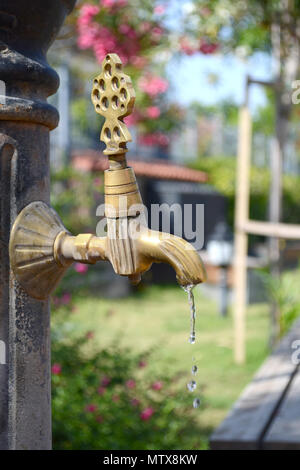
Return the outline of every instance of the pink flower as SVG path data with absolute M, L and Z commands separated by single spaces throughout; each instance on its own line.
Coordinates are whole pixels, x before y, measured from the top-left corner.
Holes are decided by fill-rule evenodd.
M 89 4 L 84 4 L 80 10 L 80 15 L 78 21 L 78 25 L 81 26 L 87 26 L 90 22 L 94 16 L 98 14 L 100 10 L 98 6 Z
M 94 178 L 93 182 L 95 186 L 97 186 L 101 184 L 102 184 L 102 179 L 99 177 L 95 178 Z
M 192 47 L 189 41 L 186 37 L 182 37 L 179 41 L 179 43 L 181 51 L 188 55 L 193 55 L 196 51 L 194 47 Z
M 146 109 L 146 113 L 149 118 L 154 119 L 158 118 L 160 115 L 160 109 L 156 106 L 151 106 Z
M 143 77 L 139 80 L 139 85 L 142 90 L 143 91 L 151 97 L 155 97 L 159 94 L 163 93 L 167 90 L 169 85 L 168 81 L 158 76 L 148 75 Z
M 140 56 L 133 55 L 131 58 L 131 63 L 136 67 L 139 69 L 143 69 L 147 64 L 148 63 L 148 59 L 144 57 Z
M 101 415 L 97 415 L 96 417 L 96 421 L 100 423 L 103 421 L 103 417 Z
M 146 21 L 140 23 L 138 28 L 141 33 L 147 33 L 151 28 L 151 23 Z
M 154 409 L 150 407 L 145 408 L 142 412 L 141 411 L 140 418 L 144 421 L 146 421 L 150 419 L 154 413 Z
M 114 7 L 115 1 L 116 0 L 101 0 L 101 6 L 103 6 L 105 8 L 111 8 L 113 5 Z
M 94 413 L 97 409 L 97 405 L 93 404 L 88 404 L 87 406 L 86 404 L 85 411 L 89 413 Z
M 140 119 L 140 117 L 139 113 L 135 110 L 134 109 L 133 113 L 128 116 L 124 118 L 124 122 L 125 122 L 127 126 L 132 126 L 138 123 Z
M 92 331 L 88 331 L 86 334 L 86 338 L 89 339 L 93 339 L 94 337 L 94 332 Z
M 61 299 L 61 303 L 64 305 L 68 305 L 66 304 L 70 303 L 71 299 L 71 294 L 67 292 L 66 292 L 62 295 Z
M 130 378 L 127 382 L 126 380 L 126 384 L 127 388 L 131 389 L 135 388 L 136 384 L 135 380 L 131 379 Z
M 156 382 L 154 382 L 151 387 L 152 389 L 157 391 L 161 390 L 163 386 L 162 382 L 158 381 Z
M 88 265 L 80 263 L 76 263 L 74 267 L 74 268 L 77 273 L 84 274 L 88 271 Z
M 159 40 L 163 34 L 163 32 L 162 28 L 158 27 L 154 27 L 151 32 L 152 39 L 155 40 Z
M 143 360 L 140 360 L 138 364 L 139 367 L 142 368 L 147 366 L 147 362 Z
M 97 392 L 99 395 L 103 395 L 105 393 L 106 389 L 104 386 L 100 386 L 97 391 Z
M 164 14 L 165 10 L 165 6 L 161 5 L 156 5 L 158 6 L 155 6 L 154 10 L 154 14 L 159 15 L 160 15 Z
M 108 376 L 104 376 L 101 381 L 101 385 L 104 387 L 108 386 L 110 384 L 111 380 Z
M 60 375 L 62 370 L 62 368 L 60 364 L 58 363 L 54 363 L 51 368 L 52 374 L 56 375 Z
M 167 147 L 169 144 L 169 138 L 165 135 L 161 133 L 157 132 L 155 133 L 148 133 L 143 135 L 139 137 L 139 143 L 143 145 L 150 146 L 156 146 Z
M 139 400 L 135 398 L 134 397 L 131 401 L 131 405 L 135 407 L 136 407 L 140 404 L 140 400 Z
M 204 54 L 211 54 L 215 52 L 218 48 L 218 44 L 212 43 L 207 43 L 206 41 L 202 41 L 199 48 L 200 52 L 201 52 Z

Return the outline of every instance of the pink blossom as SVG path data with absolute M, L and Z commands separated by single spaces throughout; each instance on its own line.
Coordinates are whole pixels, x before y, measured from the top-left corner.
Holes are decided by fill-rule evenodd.
M 134 397 L 131 401 L 131 405 L 135 407 L 139 405 L 140 404 L 140 400 L 139 400 L 135 398 Z
M 157 381 L 153 383 L 151 387 L 154 390 L 158 391 L 162 389 L 163 385 L 161 381 Z
M 194 47 L 192 47 L 189 41 L 186 37 L 182 37 L 179 41 L 179 43 L 181 51 L 188 55 L 193 55 L 196 51 Z
M 154 409 L 150 407 L 145 408 L 142 412 L 141 411 L 140 418 L 144 421 L 146 421 L 150 419 L 154 413 Z
M 203 7 L 202 9 L 201 7 L 200 14 L 201 16 L 206 17 L 210 16 L 212 12 L 212 10 L 208 7 Z
M 111 378 L 107 376 L 104 376 L 101 381 L 101 385 L 104 387 L 108 386 L 110 384 L 111 380 Z
M 159 40 L 163 34 L 163 32 L 162 28 L 158 27 L 154 27 L 151 32 L 152 39 L 155 40 Z
M 84 274 L 88 271 L 88 265 L 81 263 L 76 263 L 74 267 L 74 268 L 77 273 Z
M 165 6 L 163 5 L 157 5 L 156 7 L 155 5 L 154 12 L 156 15 L 160 15 L 164 14 L 165 10 Z
M 139 23 L 139 30 L 141 33 L 145 33 L 149 31 L 151 28 L 151 23 L 146 21 Z
M 86 404 L 85 411 L 89 413 L 94 413 L 97 409 L 97 405 L 93 404 L 88 404 L 87 406 Z
M 206 41 L 202 41 L 199 48 L 200 52 L 201 52 L 204 54 L 211 54 L 215 52 L 218 48 L 218 44 L 212 43 L 207 43 Z
M 135 109 L 132 114 L 124 118 L 124 122 L 125 122 L 127 126 L 132 126 L 136 124 L 137 124 L 140 119 L 140 115 L 139 114 Z
M 80 10 L 80 15 L 78 19 L 78 25 L 81 26 L 87 26 L 90 22 L 94 16 L 98 14 L 100 10 L 98 6 L 89 4 L 84 4 Z
M 160 109 L 156 106 L 151 106 L 146 109 L 146 113 L 149 118 L 154 119 L 158 118 L 160 115 Z
M 133 39 L 135 40 L 137 37 L 137 35 L 135 31 L 132 27 L 127 24 L 121 24 L 119 27 L 119 31 L 123 34 L 127 36 L 128 38 Z
M 148 133 L 140 136 L 139 139 L 139 143 L 143 145 L 150 146 L 156 146 L 167 147 L 169 144 L 169 138 L 165 135 L 159 132 L 155 132 L 157 133 Z
M 66 304 L 70 303 L 71 299 L 71 294 L 67 292 L 66 292 L 62 295 L 61 299 L 61 303 L 64 305 L 68 305 Z
M 163 93 L 167 90 L 169 85 L 168 81 L 158 76 L 150 75 L 149 75 L 142 77 L 139 81 L 139 85 L 141 89 L 151 97 L 155 97 L 159 94 Z
M 135 380 L 131 379 L 130 379 L 126 381 L 126 384 L 127 388 L 131 389 L 135 388 L 136 384 Z
M 93 182 L 95 186 L 97 186 L 101 184 L 102 184 L 102 179 L 99 177 L 95 178 L 94 178 Z
M 105 393 L 106 389 L 104 386 L 100 386 L 99 388 L 98 386 L 97 392 L 99 395 L 103 395 Z
M 143 360 L 140 360 L 138 364 L 139 367 L 142 368 L 143 368 L 147 366 L 147 362 Z
M 58 363 L 54 363 L 51 368 L 52 374 L 56 375 L 60 375 L 62 370 L 62 368 L 60 364 Z
M 86 334 L 86 338 L 89 339 L 93 339 L 94 337 L 94 332 L 92 331 L 88 331 Z
M 133 55 L 131 58 L 131 63 L 136 67 L 139 69 L 143 69 L 147 64 L 148 63 L 148 59 L 144 57 L 140 56 Z
M 91 24 L 87 26 L 78 24 L 78 34 L 79 32 L 77 43 L 79 48 L 82 49 L 86 49 L 94 46 L 94 45 L 98 39 L 101 29 L 99 25 L 95 23 Z
M 110 8 L 114 6 L 115 2 L 115 0 L 101 0 L 101 6 L 103 6 L 105 8 Z

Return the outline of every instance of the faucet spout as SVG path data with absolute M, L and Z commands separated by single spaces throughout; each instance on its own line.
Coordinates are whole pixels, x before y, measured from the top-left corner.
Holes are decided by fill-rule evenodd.
M 167 263 L 173 267 L 176 273 L 178 283 L 183 286 L 199 284 L 206 280 L 206 273 L 203 263 L 199 254 L 193 246 L 182 238 L 169 234 L 148 229 L 147 228 L 138 240 L 138 249 L 144 262 L 152 265 L 152 263 Z

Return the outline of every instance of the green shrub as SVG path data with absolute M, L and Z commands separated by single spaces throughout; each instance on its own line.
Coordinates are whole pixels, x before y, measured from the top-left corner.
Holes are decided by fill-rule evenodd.
M 151 351 L 141 355 L 133 354 L 130 350 L 118 347 L 117 342 L 107 349 L 95 350 L 92 333 L 70 340 L 64 340 L 63 328 L 59 327 L 53 334 L 52 357 L 53 439 L 54 449 L 95 450 L 104 449 L 114 450 L 119 449 L 189 449 L 203 447 L 199 435 L 191 402 L 194 398 L 190 393 L 178 386 L 178 380 L 167 375 L 155 377 L 147 375 L 147 363 L 151 358 Z M 193 438 L 191 432 L 193 427 L 195 432 Z
M 204 171 L 208 174 L 209 181 L 219 192 L 227 197 L 228 201 L 228 221 L 233 227 L 234 215 L 235 194 L 236 180 L 236 157 L 203 157 L 190 164 L 193 168 Z M 250 218 L 254 220 L 267 220 L 270 180 L 270 174 L 268 169 L 264 168 L 260 168 L 251 166 L 250 189 Z M 300 177 L 292 175 L 283 175 L 283 198 L 282 221 L 288 223 L 299 223 L 300 205 L 299 193 Z

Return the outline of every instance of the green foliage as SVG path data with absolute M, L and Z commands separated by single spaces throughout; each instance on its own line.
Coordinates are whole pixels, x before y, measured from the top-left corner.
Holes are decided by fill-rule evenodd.
M 297 296 L 300 270 L 298 269 L 297 275 L 292 278 L 289 276 L 282 276 L 278 279 L 272 277 L 269 272 L 263 271 L 261 270 L 259 273 L 267 289 L 271 300 L 275 302 L 278 308 L 280 315 L 279 319 L 280 331 L 280 336 L 284 336 L 291 327 L 295 320 L 300 314 L 300 300 Z
M 148 351 L 142 355 L 134 354 L 128 349 L 118 347 L 117 342 L 109 348 L 96 351 L 90 334 L 65 341 L 62 336 L 61 324 L 59 331 L 53 335 L 52 358 L 53 433 L 54 449 L 74 450 L 95 449 L 182 449 L 202 446 L 198 438 L 194 443 L 189 439 L 190 427 L 196 426 L 192 413 L 191 398 L 187 393 L 180 393 L 177 386 L 177 379 L 168 377 L 165 372 L 159 376 L 147 375 L 147 362 L 151 357 Z
M 101 198 L 103 191 L 103 174 L 77 172 L 70 165 L 60 170 L 52 173 L 51 178 L 51 203 L 54 208 L 60 215 L 67 229 L 74 233 L 79 233 L 83 230 L 87 230 L 91 228 L 95 229 L 94 216 L 97 204 Z
M 185 27 L 188 32 L 199 38 L 205 38 L 211 41 L 217 42 L 225 52 L 234 51 L 241 55 L 241 51 L 243 48 L 243 56 L 249 56 L 259 51 L 266 52 L 271 52 L 271 27 L 275 20 L 279 21 L 285 33 L 284 41 L 288 33 L 294 37 L 294 40 L 300 40 L 296 33 L 296 29 L 297 19 L 300 13 L 300 6 L 299 2 L 288 2 L 286 6 L 281 0 L 262 0 L 241 1 L 219 0 L 193 0 L 194 8 L 190 8 L 190 12 L 185 19 Z M 285 20 L 285 14 L 288 15 L 289 20 Z
M 233 227 L 234 215 L 235 194 L 236 180 L 236 157 L 205 157 L 200 159 L 196 162 L 191 164 L 194 168 L 207 172 L 209 177 L 209 181 L 217 190 L 228 198 L 228 221 Z M 256 220 L 267 220 L 270 179 L 269 169 L 251 166 L 250 189 L 250 218 Z M 299 193 L 300 177 L 292 175 L 283 175 L 283 222 L 290 223 L 299 223 L 300 206 Z

